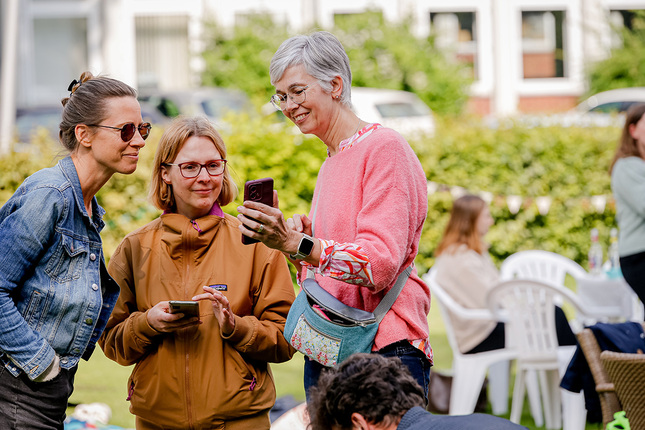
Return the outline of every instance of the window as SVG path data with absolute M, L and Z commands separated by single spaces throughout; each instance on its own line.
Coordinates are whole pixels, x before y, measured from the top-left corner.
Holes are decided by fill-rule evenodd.
M 477 50 L 476 27 L 476 12 L 442 12 L 440 13 L 431 13 L 430 16 L 432 31 L 436 41 L 436 46 L 463 63 L 470 65 L 473 79 L 477 79 Z
M 137 76 L 139 87 L 166 88 L 185 88 L 191 85 L 190 77 L 191 75 L 189 65 L 191 59 L 188 38 L 188 16 L 141 16 L 135 18 L 136 32 Z
M 626 29 L 631 31 L 638 27 L 639 23 L 643 23 L 645 19 L 645 10 L 611 10 L 609 20 L 612 29 L 611 48 L 618 48 L 622 47 L 623 41 L 623 31 Z
M 564 40 L 566 12 L 562 11 L 522 11 L 522 53 L 523 75 L 524 79 L 543 78 L 557 78 L 566 77 L 565 59 L 566 51 Z
M 88 70 L 87 22 L 85 18 L 58 18 L 48 19 L 34 19 L 33 23 L 34 27 L 34 61 L 35 83 L 37 87 L 61 89 L 62 84 L 67 85 L 72 77 L 78 77 L 83 70 Z M 61 53 L 57 47 L 65 47 L 65 52 Z

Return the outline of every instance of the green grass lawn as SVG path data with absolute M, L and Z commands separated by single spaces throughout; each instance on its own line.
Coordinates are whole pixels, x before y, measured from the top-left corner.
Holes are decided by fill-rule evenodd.
M 112 419 L 110 423 L 127 428 L 134 428 L 134 418 L 129 411 L 129 403 L 125 400 L 127 396 L 126 387 L 128 377 L 131 371 L 131 367 L 123 367 L 107 359 L 98 347 L 89 362 L 82 361 L 76 377 L 75 390 L 70 400 L 73 404 L 99 402 L 108 404 L 112 410 Z M 278 397 L 290 395 L 299 400 L 304 400 L 303 377 L 303 356 L 298 352 L 290 362 L 271 365 L 276 383 Z M 439 312 L 438 306 L 434 304 L 431 309 L 429 317 L 430 336 L 435 356 L 435 365 L 433 369 L 448 371 L 451 367 L 452 353 L 447 340 L 444 327 Z M 528 402 L 526 400 L 522 420 L 522 424 L 532 429 L 538 429 L 534 425 L 528 409 Z M 587 430 L 600 430 L 600 425 L 587 425 Z

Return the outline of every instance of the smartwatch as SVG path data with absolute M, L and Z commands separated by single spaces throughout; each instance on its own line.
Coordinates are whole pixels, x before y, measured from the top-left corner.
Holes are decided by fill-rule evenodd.
M 303 233 L 303 235 L 299 243 L 297 251 L 295 254 L 290 254 L 290 258 L 297 260 L 302 260 L 310 255 L 312 251 L 314 246 L 314 242 L 312 238 L 308 235 Z

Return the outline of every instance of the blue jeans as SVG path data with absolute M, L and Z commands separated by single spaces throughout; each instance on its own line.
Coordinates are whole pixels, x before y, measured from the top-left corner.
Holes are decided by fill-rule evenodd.
M 398 357 L 407 368 L 423 390 L 427 404 L 430 372 L 431 365 L 425 355 L 419 349 L 414 347 L 406 340 L 402 340 L 387 346 L 378 351 L 374 352 L 386 357 Z M 305 356 L 304 373 L 304 385 L 307 402 L 309 399 L 309 388 L 316 385 L 320 376 L 321 372 L 328 368 Z
M 63 430 L 66 411 L 68 400 L 72 393 L 74 377 L 77 367 L 69 369 L 64 369 L 51 381 L 37 383 L 30 380 L 22 371 L 18 377 L 14 377 L 4 366 L 0 370 L 0 429 L 29 430 Z

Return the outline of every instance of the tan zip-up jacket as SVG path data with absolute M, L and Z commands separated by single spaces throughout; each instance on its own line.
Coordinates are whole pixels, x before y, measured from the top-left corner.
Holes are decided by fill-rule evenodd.
M 294 350 L 284 339 L 283 332 L 286 317 L 295 295 L 286 260 L 282 254 L 261 244 L 242 245 L 238 219 L 228 215 L 223 218 L 211 214 L 193 221 L 180 214 L 164 214 L 158 219 L 126 236 L 110 260 L 108 270 L 121 287 L 121 294 L 104 333 L 99 342 L 107 357 L 123 365 L 136 364 L 128 382 L 128 396 L 131 402 L 130 411 L 142 419 L 165 428 L 190 429 L 223 428 L 229 421 L 237 429 L 269 429 L 268 412 L 275 402 L 275 386 L 268 362 L 284 362 L 292 357 Z M 172 334 L 159 333 L 148 324 L 145 312 L 162 300 L 190 300 L 194 295 L 202 293 L 202 285 L 216 286 L 228 299 L 235 316 L 235 330 L 227 339 L 222 336 L 210 302 L 200 302 L 201 325 Z

